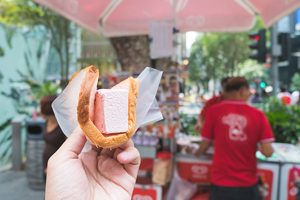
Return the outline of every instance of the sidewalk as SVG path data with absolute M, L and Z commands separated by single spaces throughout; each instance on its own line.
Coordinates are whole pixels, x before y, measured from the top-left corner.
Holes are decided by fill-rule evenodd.
M 0 199 L 7 200 L 43 200 L 46 193 L 42 190 L 34 190 L 29 187 L 26 178 L 26 172 L 24 171 L 17 172 L 9 171 L 0 171 Z

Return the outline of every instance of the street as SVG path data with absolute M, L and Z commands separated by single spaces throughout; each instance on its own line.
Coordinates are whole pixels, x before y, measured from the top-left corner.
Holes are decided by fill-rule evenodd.
M 30 188 L 27 182 L 26 176 L 26 172 L 24 171 L 17 172 L 9 171 L 4 171 L 0 172 L 0 199 L 3 200 L 43 200 L 45 196 L 45 194 L 44 190 L 34 190 Z

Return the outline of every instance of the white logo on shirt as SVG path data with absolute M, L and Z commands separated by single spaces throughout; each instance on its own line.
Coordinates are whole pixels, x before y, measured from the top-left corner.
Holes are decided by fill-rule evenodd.
M 247 135 L 243 132 L 243 128 L 246 127 L 247 123 L 247 118 L 242 115 L 230 113 L 229 115 L 223 117 L 222 120 L 223 124 L 228 125 L 229 125 L 229 136 L 231 140 L 238 141 L 243 141 L 247 140 Z

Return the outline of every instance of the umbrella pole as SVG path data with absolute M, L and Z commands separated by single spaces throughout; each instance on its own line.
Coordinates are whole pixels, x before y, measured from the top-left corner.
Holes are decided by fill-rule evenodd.
M 178 38 L 177 37 L 176 20 L 176 1 L 178 0 L 173 0 L 173 8 L 172 6 L 173 12 L 173 32 L 174 36 L 173 47 L 174 48 L 173 53 L 172 60 L 174 64 L 177 60 L 179 64 L 179 62 L 177 58 L 177 42 Z M 176 151 L 177 153 L 176 144 L 176 138 L 171 138 L 170 141 L 169 145 L 170 145 L 171 156 L 172 164 L 172 173 L 171 171 L 172 176 L 171 177 L 173 178 L 175 170 L 176 164 Z M 177 71 L 177 77 L 178 75 L 178 69 Z
M 177 34 L 175 30 L 176 30 L 176 7 L 177 3 L 176 5 L 177 0 L 173 0 L 172 10 L 172 14 L 173 30 L 174 38 L 173 45 L 173 49 L 174 47 L 173 52 L 172 61 L 175 62 L 177 61 Z

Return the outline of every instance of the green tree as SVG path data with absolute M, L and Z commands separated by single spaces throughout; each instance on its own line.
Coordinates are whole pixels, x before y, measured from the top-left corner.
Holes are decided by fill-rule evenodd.
M 196 40 L 192 47 L 191 52 L 189 65 L 190 67 L 190 79 L 193 81 L 197 81 L 199 76 L 202 76 L 202 79 L 212 79 L 214 80 L 219 79 L 225 76 L 232 76 L 240 70 L 239 65 L 245 61 L 250 53 L 250 49 L 248 47 L 248 38 L 247 33 L 208 33 L 201 37 Z
M 202 61 L 203 55 L 203 49 L 202 45 L 200 41 L 200 37 L 198 37 L 195 42 L 192 46 L 191 48 L 191 52 L 189 60 L 189 80 L 195 82 L 200 81 L 202 82 L 207 77 L 204 70 L 205 66 L 204 66 Z M 196 44 L 198 45 L 195 45 Z
M 265 81 L 263 82 L 268 82 L 270 79 L 269 73 L 267 71 L 262 65 L 253 60 L 249 59 L 247 59 L 247 60 L 243 62 L 238 64 L 236 72 L 235 71 L 234 76 L 242 76 L 246 78 L 250 83 L 254 83 L 255 79 L 258 78 L 260 78 Z
M 212 79 L 214 80 L 219 79 L 225 76 L 229 76 L 242 75 L 247 77 L 252 78 L 253 74 L 252 72 L 255 72 L 255 76 L 259 77 L 263 76 L 263 67 L 256 62 L 248 61 L 248 56 L 251 52 L 250 48 L 248 47 L 249 43 L 248 32 L 243 32 L 241 33 L 207 33 L 203 35 L 199 36 L 195 42 L 192 46 L 190 57 L 189 67 L 190 73 L 190 80 L 194 82 L 204 80 Z M 257 30 L 263 27 L 262 22 L 259 17 L 255 26 L 252 30 Z M 257 71 L 251 70 L 244 70 L 244 68 L 252 68 L 253 66 Z
M 69 72 L 70 58 L 69 50 L 70 44 L 70 40 L 73 36 L 76 26 L 68 20 L 52 11 L 44 7 L 29 0 L 0 0 L 0 22 L 14 28 L 23 28 L 24 26 L 30 30 L 28 31 L 34 31 L 38 30 L 44 33 L 44 37 L 50 40 L 52 45 L 55 49 L 59 56 L 60 62 L 61 85 L 64 86 L 68 83 Z
M 291 91 L 293 91 L 300 90 L 300 75 L 299 73 L 295 73 L 292 78 L 291 88 L 290 86 Z

